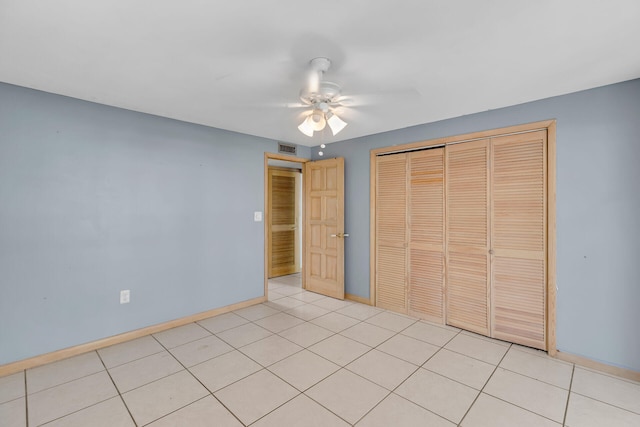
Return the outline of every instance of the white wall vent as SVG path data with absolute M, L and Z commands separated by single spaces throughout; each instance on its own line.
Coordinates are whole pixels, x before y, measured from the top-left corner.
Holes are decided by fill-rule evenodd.
M 297 151 L 297 146 L 293 144 L 288 144 L 280 142 L 278 144 L 278 153 L 288 154 L 292 155 L 296 155 Z

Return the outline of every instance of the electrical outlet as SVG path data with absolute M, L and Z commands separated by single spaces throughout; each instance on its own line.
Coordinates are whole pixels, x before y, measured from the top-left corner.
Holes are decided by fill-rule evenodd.
M 121 290 L 120 295 L 120 304 L 125 304 L 130 302 L 130 290 Z
M 261 211 L 258 211 L 254 212 L 254 221 L 257 222 L 261 222 L 262 220 L 262 213 Z

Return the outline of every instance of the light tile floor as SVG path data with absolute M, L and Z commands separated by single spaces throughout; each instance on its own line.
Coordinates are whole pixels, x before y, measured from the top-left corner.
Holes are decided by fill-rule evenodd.
M 347 301 L 340 301 L 301 290 L 299 274 L 270 280 L 268 302 L 22 372 L 0 378 L 0 425 L 4 427 L 123 426 L 351 426 L 571 426 L 640 426 L 640 384 L 549 358 L 545 353 Z

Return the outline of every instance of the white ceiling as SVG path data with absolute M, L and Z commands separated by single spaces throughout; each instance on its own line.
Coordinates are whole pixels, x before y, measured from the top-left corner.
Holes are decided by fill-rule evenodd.
M 296 0 L 0 0 L 0 81 L 100 103 L 278 140 L 313 146 L 526 102 L 640 77 L 640 1 L 636 0 L 392 0 L 328 0 L 312 2 Z M 340 84 L 351 105 L 339 113 L 350 125 L 335 138 L 327 131 L 310 138 L 297 131 L 304 110 L 287 106 L 297 102 L 308 60 L 320 56 L 330 57 L 334 64 L 325 77 Z

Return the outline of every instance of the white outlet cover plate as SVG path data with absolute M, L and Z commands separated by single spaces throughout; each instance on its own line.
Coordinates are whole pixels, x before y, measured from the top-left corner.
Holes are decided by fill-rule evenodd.
M 262 213 L 261 211 L 258 211 L 254 212 L 254 221 L 257 222 L 261 222 L 262 220 Z
M 122 290 L 120 293 L 120 304 L 130 303 L 130 290 Z

